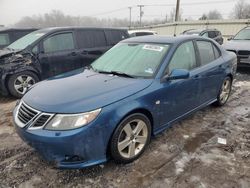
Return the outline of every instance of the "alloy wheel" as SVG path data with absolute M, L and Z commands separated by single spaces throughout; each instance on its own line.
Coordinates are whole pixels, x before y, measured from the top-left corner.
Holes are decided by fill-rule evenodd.
M 25 94 L 29 87 L 30 87 L 36 83 L 34 78 L 28 75 L 21 75 L 17 77 L 14 82 L 14 87 L 15 89 L 18 93 L 23 95 L 24 94 Z
M 231 88 L 231 81 L 229 79 L 225 79 L 227 80 L 224 80 L 223 84 L 222 84 L 220 96 L 220 100 L 222 104 L 226 102 L 229 97 Z
M 148 136 L 148 130 L 147 126 L 145 122 L 139 119 L 135 119 L 126 124 L 123 128 L 118 138 L 118 150 L 121 156 L 128 159 L 132 158 L 139 154 L 143 149 L 147 142 Z

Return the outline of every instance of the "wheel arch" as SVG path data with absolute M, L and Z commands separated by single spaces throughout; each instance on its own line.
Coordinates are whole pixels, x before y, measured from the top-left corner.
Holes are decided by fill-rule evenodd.
M 124 119 L 133 114 L 142 114 L 146 116 L 149 120 L 151 125 L 151 136 L 150 134 L 151 138 L 153 135 L 154 123 L 154 119 L 152 114 L 148 109 L 144 108 L 137 108 L 135 109 L 134 109 L 124 114 L 120 120 L 119 120 L 114 129 L 109 139 L 108 144 L 106 150 L 106 154 L 109 158 L 110 156 L 110 148 L 111 140 L 115 131 L 117 127 Z

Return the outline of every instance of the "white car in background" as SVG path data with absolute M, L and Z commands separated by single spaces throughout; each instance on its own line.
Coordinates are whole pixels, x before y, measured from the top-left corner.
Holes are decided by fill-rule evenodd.
M 158 33 L 156 31 L 146 30 L 129 30 L 128 32 L 131 38 L 132 37 L 140 36 L 151 35 L 155 35 Z

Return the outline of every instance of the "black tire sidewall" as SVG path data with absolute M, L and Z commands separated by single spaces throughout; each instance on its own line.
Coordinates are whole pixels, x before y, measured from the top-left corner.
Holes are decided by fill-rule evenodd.
M 151 137 L 151 122 L 144 114 L 138 113 L 127 116 L 126 118 L 123 119 L 123 120 L 117 127 L 113 135 L 112 136 L 110 143 L 110 151 L 112 159 L 114 159 L 115 162 L 120 163 L 129 163 L 135 160 L 140 157 L 145 150 L 150 141 Z M 148 137 L 143 149 L 137 155 L 132 158 L 128 159 L 121 156 L 118 150 L 118 142 L 119 136 L 124 126 L 129 122 L 133 120 L 134 119 L 139 119 L 145 122 L 146 125 L 148 129 Z
M 38 76 L 34 73 L 30 71 L 24 71 L 17 73 L 10 76 L 7 82 L 7 84 L 8 90 L 11 95 L 15 97 L 20 98 L 23 96 L 22 94 L 18 93 L 14 87 L 14 83 L 17 77 L 23 75 L 27 75 L 32 77 L 35 80 L 36 84 L 39 80 Z

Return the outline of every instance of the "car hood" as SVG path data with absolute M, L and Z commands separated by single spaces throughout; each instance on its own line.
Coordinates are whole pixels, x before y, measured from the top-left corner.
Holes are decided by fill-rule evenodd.
M 22 100 L 27 104 L 35 109 L 45 112 L 56 113 L 78 113 L 85 112 L 97 109 L 123 99 L 136 93 L 146 88 L 152 83 L 152 79 L 139 79 L 119 77 L 114 75 L 100 74 L 86 69 L 81 73 L 73 75 L 72 74 L 61 76 L 56 77 L 53 79 L 47 80 L 39 83 L 28 92 L 25 95 Z
M 226 42 L 228 43 L 223 44 L 223 47 L 227 50 L 237 50 L 235 51 L 242 50 L 250 50 L 250 40 L 232 40 L 230 41 Z

